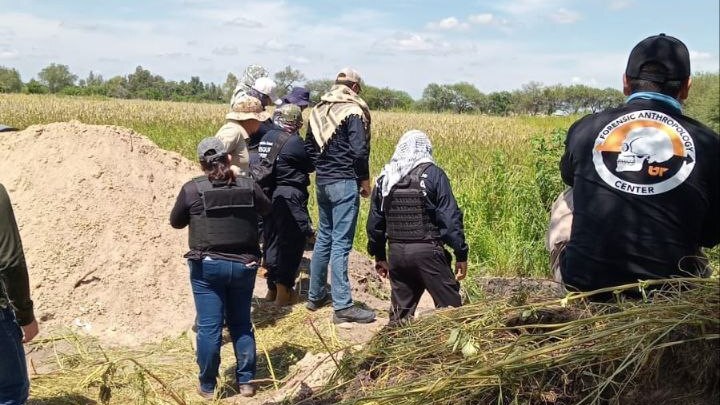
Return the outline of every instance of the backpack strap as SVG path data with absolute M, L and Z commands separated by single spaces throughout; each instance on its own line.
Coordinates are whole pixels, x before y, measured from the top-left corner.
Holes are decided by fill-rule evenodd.
M 274 165 L 275 162 L 281 150 L 290 138 L 292 135 L 284 131 L 278 131 L 280 133 L 273 143 L 273 145 L 266 158 L 270 162 Z
M 425 162 L 420 164 L 411 170 L 408 175 L 410 184 L 411 187 L 415 187 L 420 188 L 420 178 L 427 168 L 433 164 L 429 162 Z

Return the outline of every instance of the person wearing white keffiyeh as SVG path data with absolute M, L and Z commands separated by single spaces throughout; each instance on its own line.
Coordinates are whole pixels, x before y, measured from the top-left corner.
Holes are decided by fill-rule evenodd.
M 382 194 L 383 198 L 388 196 L 392 188 L 413 169 L 420 164 L 425 163 L 435 163 L 432 154 L 432 146 L 428 137 L 424 132 L 417 130 L 412 130 L 407 132 L 400 138 L 390 162 L 384 166 L 380 175 L 382 179 Z
M 468 247 L 465 241 L 463 215 L 453 194 L 448 177 L 442 169 L 435 164 L 432 154 L 432 145 L 427 135 L 420 130 L 411 130 L 402 136 L 389 163 L 384 166 L 371 195 L 371 207 L 366 227 L 368 238 L 368 253 L 376 258 L 375 267 L 380 276 L 389 278 L 391 286 L 391 304 L 389 325 L 395 325 L 413 317 L 420 298 L 425 290 L 429 292 L 437 308 L 462 305 L 458 282 L 466 276 L 467 269 Z M 455 273 L 451 269 L 452 256 L 445 246 L 453 250 L 455 258 Z M 389 244 L 389 262 L 387 251 Z

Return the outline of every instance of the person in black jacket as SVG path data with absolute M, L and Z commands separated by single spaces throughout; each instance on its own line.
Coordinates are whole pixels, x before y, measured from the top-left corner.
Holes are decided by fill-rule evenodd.
M 24 349 L 23 344 L 31 341 L 38 333 L 38 324 L 34 316 L 33 303 L 31 299 L 27 267 L 19 232 L 10 200 L 4 186 L 0 183 L 0 404 L 25 404 L 29 394 L 29 383 Z
M 687 98 L 690 86 L 690 61 L 688 49 L 679 39 L 663 34 L 644 39 L 631 51 L 623 80 L 624 93 L 629 97 L 624 105 L 584 117 L 572 125 L 568 132 L 560 167 L 563 181 L 572 188 L 572 222 L 569 241 L 560 255 L 558 276 L 567 288 L 586 291 L 649 279 L 657 279 L 681 276 L 706 276 L 710 271 L 702 252 L 701 247 L 711 248 L 720 242 L 720 139 L 717 133 L 683 114 L 681 101 Z
M 357 71 L 346 67 L 338 73 L 334 86 L 321 97 L 321 101 L 311 110 L 306 142 L 306 148 L 313 159 L 316 171 L 316 198 L 319 216 L 317 234 L 310 267 L 310 283 L 306 307 L 312 312 L 332 301 L 334 312 L 333 319 L 335 323 L 351 322 L 368 323 L 375 321 L 375 311 L 354 306 L 351 291 L 348 273 L 348 257 L 353 244 L 359 209 L 359 197 L 367 198 L 370 194 L 369 165 L 371 117 L 367 103 L 358 95 L 361 91 L 361 78 Z M 331 294 L 326 290 L 329 266 L 331 270 Z
M 372 193 L 370 214 L 367 222 L 368 252 L 376 259 L 376 269 L 382 277 L 389 277 L 392 289 L 391 298 L 390 325 L 413 317 L 418 303 L 424 291 L 428 291 L 433 299 L 436 307 L 460 307 L 459 281 L 466 277 L 468 250 L 464 234 L 463 215 L 453 195 L 449 181 L 443 170 L 434 164 L 431 144 L 426 134 L 416 129 L 404 134 L 399 141 L 391 160 L 384 168 Z M 454 274 L 451 268 L 451 255 L 443 246 L 449 245 L 454 251 L 456 261 Z M 390 251 L 388 262 L 385 242 L 389 242 Z
M 276 305 L 287 305 L 297 302 L 297 294 L 293 289 L 304 250 L 306 239 L 314 234 L 307 208 L 308 196 L 309 175 L 314 169 L 312 161 L 305 151 L 303 142 L 298 133 L 303 124 L 301 108 L 293 104 L 285 104 L 277 108 L 274 114 L 274 123 L 283 130 L 272 130 L 264 136 L 259 145 L 259 152 L 261 159 L 265 159 L 280 137 L 286 139 L 279 152 L 273 169 L 274 187 L 272 194 L 272 214 L 264 217 L 266 262 L 268 285 L 268 300 L 274 301 Z M 287 138 L 282 135 L 289 134 Z
M 251 302 L 260 255 L 257 228 L 257 215 L 269 213 L 271 203 L 251 177 L 236 177 L 230 166 L 230 156 L 222 142 L 215 137 L 202 139 L 198 146 L 198 157 L 205 174 L 184 184 L 178 195 L 170 216 L 170 224 L 178 230 L 189 225 L 189 251 L 186 256 L 190 270 L 190 279 L 196 308 L 197 344 L 197 361 L 200 369 L 198 393 L 205 398 L 213 398 L 220 361 L 221 334 L 223 323 L 227 324 L 233 344 L 237 362 L 235 375 L 242 396 L 254 395 L 254 388 L 250 382 L 255 377 L 255 343 L 251 320 Z

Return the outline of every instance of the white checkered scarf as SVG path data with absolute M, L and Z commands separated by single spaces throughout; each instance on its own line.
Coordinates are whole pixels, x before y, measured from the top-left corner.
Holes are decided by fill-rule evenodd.
M 384 166 L 380 175 L 382 178 L 381 187 L 383 199 L 388 196 L 392 188 L 414 169 L 414 168 L 423 163 L 435 163 L 432 154 L 432 146 L 428 137 L 424 132 L 417 130 L 410 130 L 403 135 L 399 140 L 393 155 L 389 163 Z
M 368 140 L 370 139 L 370 129 L 371 121 L 369 108 L 364 100 L 356 93 L 347 86 L 341 84 L 337 84 L 332 87 L 330 91 L 322 96 L 320 101 L 311 111 L 309 119 L 309 123 L 316 142 L 323 151 L 327 143 L 332 137 L 337 129 L 349 115 L 359 115 L 362 119 Z

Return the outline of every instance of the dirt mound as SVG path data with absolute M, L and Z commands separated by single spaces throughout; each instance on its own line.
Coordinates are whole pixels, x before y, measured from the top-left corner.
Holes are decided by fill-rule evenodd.
M 87 125 L 75 121 L 30 127 L 22 132 L 5 133 L 0 136 L 0 180 L 9 191 L 18 221 L 30 272 L 32 294 L 36 305 L 36 315 L 47 330 L 65 324 L 99 337 L 104 342 L 115 344 L 136 344 L 179 333 L 189 327 L 194 315 L 186 265 L 182 255 L 187 249 L 187 231 L 172 230 L 168 222 L 169 213 L 180 186 L 199 172 L 196 165 L 176 153 L 163 151 L 145 137 L 123 127 Z

